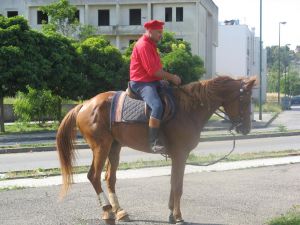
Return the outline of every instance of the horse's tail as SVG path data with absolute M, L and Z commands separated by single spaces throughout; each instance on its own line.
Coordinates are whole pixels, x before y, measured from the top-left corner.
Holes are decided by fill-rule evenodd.
M 63 184 L 60 195 L 61 199 L 65 196 L 70 186 L 73 181 L 73 175 L 72 171 L 73 163 L 75 159 L 74 145 L 74 141 L 76 134 L 76 120 L 78 113 L 82 106 L 82 103 L 68 112 L 62 121 L 58 129 L 56 139 L 56 146 L 59 156 L 63 181 Z

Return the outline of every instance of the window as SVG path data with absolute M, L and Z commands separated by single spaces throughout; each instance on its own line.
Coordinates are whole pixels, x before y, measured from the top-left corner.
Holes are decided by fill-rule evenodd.
M 37 11 L 37 24 L 49 23 L 48 22 L 48 18 L 47 14 L 42 12 L 43 11 Z
M 165 22 L 171 22 L 172 20 L 172 8 L 170 7 L 166 8 L 165 9 Z
M 18 16 L 18 11 L 7 11 L 7 16 L 8 18 L 16 16 Z
M 176 21 L 178 22 L 183 21 L 183 7 L 176 7 Z
M 141 25 L 141 9 L 130 9 L 129 12 L 130 16 L 129 20 L 130 18 L 129 24 L 132 25 Z
M 79 22 L 80 20 L 80 11 L 78 9 L 75 13 L 75 20 L 76 18 Z
M 110 11 L 108 10 L 98 10 L 98 26 L 109 26 L 110 24 Z

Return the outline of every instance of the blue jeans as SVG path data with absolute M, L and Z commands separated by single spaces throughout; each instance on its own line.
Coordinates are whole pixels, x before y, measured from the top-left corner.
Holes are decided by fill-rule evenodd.
M 157 88 L 161 87 L 161 85 L 159 81 L 149 82 L 142 82 L 130 81 L 130 85 L 132 89 L 136 94 L 142 98 L 151 109 L 151 114 L 150 116 L 155 118 L 156 119 L 160 120 L 162 119 L 163 107 L 162 103 L 157 91 Z

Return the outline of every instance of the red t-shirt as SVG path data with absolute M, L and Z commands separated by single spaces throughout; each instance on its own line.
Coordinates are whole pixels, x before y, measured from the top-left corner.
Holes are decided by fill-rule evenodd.
M 160 80 L 162 79 L 154 75 L 158 70 L 162 69 L 162 65 L 159 54 L 158 54 L 157 50 L 157 46 L 155 42 L 145 35 L 143 35 L 137 42 L 134 47 L 133 50 L 131 57 L 130 68 L 130 81 L 150 82 Z

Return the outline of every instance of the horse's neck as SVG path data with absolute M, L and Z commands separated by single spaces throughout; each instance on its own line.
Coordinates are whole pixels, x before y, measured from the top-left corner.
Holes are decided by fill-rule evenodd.
M 210 118 L 213 114 L 219 107 L 217 104 L 216 106 L 210 107 L 209 108 L 205 106 L 201 106 L 196 108 L 192 111 L 190 113 L 192 120 L 192 121 L 199 130 L 201 132 L 203 128 L 206 124 Z

